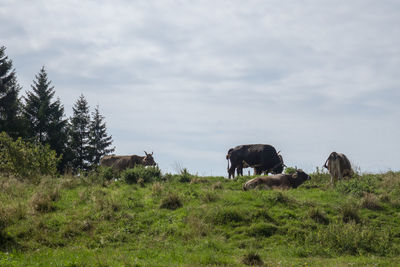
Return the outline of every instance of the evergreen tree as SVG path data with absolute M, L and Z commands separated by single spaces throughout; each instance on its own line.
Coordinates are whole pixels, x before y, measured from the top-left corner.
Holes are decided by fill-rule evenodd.
M 39 73 L 35 76 L 36 80 L 33 81 L 33 85 L 31 85 L 32 91 L 27 93 L 25 100 L 25 104 L 23 113 L 28 123 L 28 134 L 30 138 L 43 144 L 49 144 L 51 149 L 55 150 L 58 156 L 62 155 L 66 150 L 67 142 L 67 119 L 65 119 L 64 108 L 59 99 L 53 100 L 55 93 L 54 88 L 48 79 L 46 71 L 43 66 Z M 67 163 L 66 158 L 63 157 L 59 166 L 59 171 L 62 171 Z
M 8 135 L 14 138 L 20 137 L 24 136 L 24 128 L 23 121 L 21 117 L 21 104 L 18 97 L 19 92 L 21 88 L 16 79 L 15 70 L 12 69 L 12 62 L 5 54 L 5 49 L 6 49 L 3 45 L 0 49 L 0 132 L 4 131 L 8 133 Z
M 87 170 L 89 165 L 87 164 L 90 162 L 89 143 L 89 133 L 90 119 L 88 103 L 85 98 L 82 94 L 76 102 L 73 107 L 73 115 L 70 120 L 71 123 L 70 128 L 70 134 L 69 146 L 74 156 L 72 161 L 72 165 L 74 169 Z
M 92 164 L 99 164 L 100 160 L 103 156 L 114 152 L 115 147 L 110 148 L 112 142 L 112 136 L 108 136 L 106 128 L 106 124 L 107 123 L 103 122 L 104 118 L 99 112 L 99 108 L 100 107 L 96 106 L 95 110 L 92 114 L 92 120 L 90 124 L 90 156 Z

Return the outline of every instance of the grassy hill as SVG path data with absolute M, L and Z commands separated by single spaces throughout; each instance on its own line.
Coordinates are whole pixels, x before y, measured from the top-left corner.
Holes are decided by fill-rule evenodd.
M 58 178 L 44 177 L 37 183 L 21 182 L 12 178 L 0 177 L 0 266 L 196 266 L 211 265 L 240 266 L 261 264 L 267 266 L 397 266 L 400 261 L 400 173 L 365 174 L 348 181 L 341 181 L 334 187 L 329 185 L 329 175 L 318 172 L 311 174 L 312 180 L 293 190 L 262 190 L 242 191 L 242 184 L 251 177 L 242 177 L 237 180 L 228 180 L 221 177 L 196 177 L 185 172 L 180 175 L 165 175 L 160 179 L 147 183 L 142 179 L 138 179 L 138 183 L 127 183 L 123 181 L 106 181 L 101 175 L 91 174 L 86 177 L 65 176 Z

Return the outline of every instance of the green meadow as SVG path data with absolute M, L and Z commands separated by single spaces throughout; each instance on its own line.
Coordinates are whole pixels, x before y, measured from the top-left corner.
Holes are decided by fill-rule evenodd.
M 0 266 L 256 266 L 400 266 L 400 173 L 360 174 L 350 180 L 340 181 L 334 187 L 330 185 L 330 176 L 318 170 L 310 175 L 312 179 L 294 190 L 242 190 L 243 183 L 252 177 L 244 176 L 232 181 L 222 177 L 199 177 L 184 170 L 179 175 L 162 174 L 155 169 L 146 168 L 150 170 L 125 171 L 117 181 L 111 177 L 108 170 L 90 173 L 80 176 L 42 177 L 33 181 L 21 181 L 11 177 L 0 177 Z

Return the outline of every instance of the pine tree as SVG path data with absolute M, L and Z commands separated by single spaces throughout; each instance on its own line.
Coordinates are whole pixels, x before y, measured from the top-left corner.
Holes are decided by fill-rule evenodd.
M 114 152 L 115 147 L 110 148 L 112 142 L 112 136 L 108 136 L 106 128 L 106 124 L 107 123 L 103 122 L 104 118 L 99 112 L 99 106 L 96 106 L 95 110 L 92 114 L 92 120 L 90 124 L 90 155 L 92 164 L 99 165 L 100 160 L 103 156 Z
M 18 95 L 21 88 L 16 79 L 15 70 L 12 69 L 12 62 L 5 54 L 5 49 L 6 49 L 3 45 L 0 49 L 0 132 L 4 131 L 8 133 L 8 135 L 14 138 L 20 137 L 24 137 L 24 128 L 23 121 L 21 117 L 21 104 Z
M 70 120 L 71 123 L 70 128 L 70 137 L 69 146 L 73 154 L 73 158 L 72 163 L 75 170 L 87 170 L 89 166 L 88 163 L 90 162 L 89 143 L 89 133 L 90 119 L 88 103 L 82 93 L 81 95 L 74 105 L 73 110 L 73 115 Z
M 55 90 L 48 79 L 46 71 L 43 66 L 39 73 L 34 77 L 37 79 L 33 81 L 33 85 L 31 85 L 32 91 L 27 93 L 25 100 L 25 104 L 23 113 L 28 123 L 28 134 L 30 138 L 43 144 L 49 144 L 51 149 L 55 150 L 58 156 L 62 155 L 66 150 L 67 142 L 67 119 L 65 119 L 64 108 L 59 99 L 54 101 Z M 59 171 L 63 170 L 66 164 L 66 158 L 63 157 L 59 166 Z

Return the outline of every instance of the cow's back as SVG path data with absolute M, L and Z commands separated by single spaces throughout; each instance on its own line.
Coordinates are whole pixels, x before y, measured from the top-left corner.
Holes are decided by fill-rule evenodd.
M 114 155 L 107 155 L 100 159 L 100 166 L 109 167 L 111 167 L 118 159 L 118 157 Z
M 130 163 L 131 156 L 118 156 L 112 155 L 114 156 L 107 156 L 103 157 L 100 161 L 100 165 L 103 166 L 107 167 L 111 167 L 115 170 L 118 171 L 122 171 L 128 168 L 132 168 L 135 166 Z

